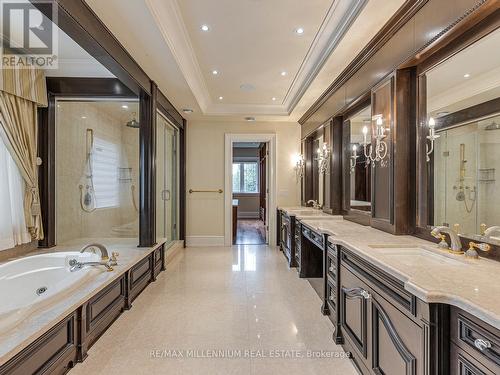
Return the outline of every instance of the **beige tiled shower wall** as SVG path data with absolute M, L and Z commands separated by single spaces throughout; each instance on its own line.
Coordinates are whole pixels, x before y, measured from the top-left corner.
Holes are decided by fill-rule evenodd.
M 57 240 L 59 244 L 78 238 L 119 237 L 136 237 L 138 229 L 138 215 L 132 203 L 131 190 L 132 185 L 137 187 L 139 146 L 138 145 L 138 129 L 126 127 L 126 122 L 132 118 L 132 112 L 138 113 L 137 103 L 127 103 L 128 109 L 121 108 L 124 103 L 118 102 L 72 102 L 60 101 L 57 108 L 56 127 L 56 220 Z M 98 209 L 90 213 L 84 212 L 80 204 L 80 184 L 85 184 L 86 162 L 86 129 L 93 129 L 94 137 L 117 144 L 120 150 L 120 167 L 127 167 L 132 168 L 132 181 L 119 182 L 119 205 L 115 207 Z M 135 192 L 137 203 L 138 187 Z

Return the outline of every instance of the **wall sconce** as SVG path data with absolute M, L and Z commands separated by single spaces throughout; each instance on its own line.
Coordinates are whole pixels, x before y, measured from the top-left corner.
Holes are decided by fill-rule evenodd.
M 319 171 L 321 173 L 325 173 L 329 168 L 329 160 L 330 152 L 326 143 L 323 143 L 323 144 L 322 148 L 318 148 L 317 151 L 318 156 L 317 156 L 316 160 L 318 161 Z
M 301 179 L 302 178 L 304 174 L 305 164 L 305 160 L 302 154 L 298 154 L 295 158 L 296 159 L 294 168 L 296 173 L 297 180 Z
M 430 146 L 426 142 L 426 161 L 430 163 L 430 155 L 433 153 L 434 149 L 434 141 L 440 137 L 440 135 L 435 134 L 435 121 L 433 117 L 430 117 L 428 121 L 429 133 L 430 134 L 426 137 L 430 142 Z
M 350 159 L 350 173 L 352 174 L 355 170 L 356 165 L 358 156 L 357 153 L 357 145 L 353 144 L 352 147 L 352 153 Z
M 387 158 L 388 148 L 387 144 L 384 140 L 386 137 L 385 131 L 387 131 L 383 125 L 383 119 L 381 114 L 376 116 L 376 126 L 375 141 L 376 139 L 375 147 L 373 147 L 372 142 L 368 143 L 367 137 L 368 131 L 368 127 L 366 126 L 363 127 L 363 133 L 364 139 L 363 143 L 364 153 L 366 160 L 367 165 L 372 163 L 372 167 L 375 167 L 375 162 L 380 162 L 381 167 L 385 167 L 387 165 L 386 156 Z M 372 151 L 375 154 L 372 157 Z

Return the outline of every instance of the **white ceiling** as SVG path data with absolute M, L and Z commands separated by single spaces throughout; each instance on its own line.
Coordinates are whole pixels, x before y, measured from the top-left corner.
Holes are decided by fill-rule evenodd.
M 254 116 L 260 121 L 297 121 L 329 85 L 402 4 L 405 0 L 318 0 L 300 1 L 278 0 L 269 1 L 259 0 L 134 0 L 124 6 L 122 0 L 85 0 L 178 109 L 191 108 L 195 111 L 186 118 L 220 121 L 242 120 L 243 116 Z M 241 84 L 250 84 L 255 88 L 245 91 L 240 88 Z M 305 31 L 300 37 L 293 31 L 298 27 L 303 27 Z M 200 31 L 202 23 L 210 26 L 209 32 Z M 220 72 L 217 76 L 211 75 L 214 68 Z M 281 76 L 280 71 L 286 71 L 287 75 Z

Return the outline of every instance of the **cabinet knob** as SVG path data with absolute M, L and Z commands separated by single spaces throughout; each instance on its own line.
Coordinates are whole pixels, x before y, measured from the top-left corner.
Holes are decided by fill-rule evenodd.
M 360 293 L 361 296 L 365 299 L 370 299 L 371 297 L 370 293 L 365 290 L 361 290 Z
M 474 343 L 475 347 L 480 350 L 483 351 L 486 349 L 487 349 L 491 348 L 491 344 L 489 341 L 479 338 L 474 341 Z
M 334 300 L 334 296 L 330 295 L 329 298 L 329 300 L 333 301 Z
M 331 265 L 329 268 L 330 273 L 331 272 L 335 271 L 334 270 L 334 269 Z

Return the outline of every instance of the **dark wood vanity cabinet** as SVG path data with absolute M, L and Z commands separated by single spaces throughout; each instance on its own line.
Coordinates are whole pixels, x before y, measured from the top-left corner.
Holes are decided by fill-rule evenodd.
M 279 220 L 281 229 L 280 234 L 280 248 L 283 252 L 287 260 L 289 267 L 296 267 L 295 256 L 295 232 L 296 220 L 295 216 L 291 216 L 287 215 L 285 211 L 280 211 L 279 215 L 281 220 Z
M 407 297 L 406 293 L 400 294 L 401 290 L 398 282 L 380 270 L 375 273 L 357 272 L 361 270 L 368 271 L 360 258 L 342 247 L 342 259 L 350 262 L 341 262 L 338 307 L 345 349 L 351 352 L 353 356 L 353 360 L 363 374 L 412 375 L 429 373 L 429 359 L 427 355 L 429 346 L 429 334 L 427 305 L 415 298 L 409 306 L 404 302 Z

